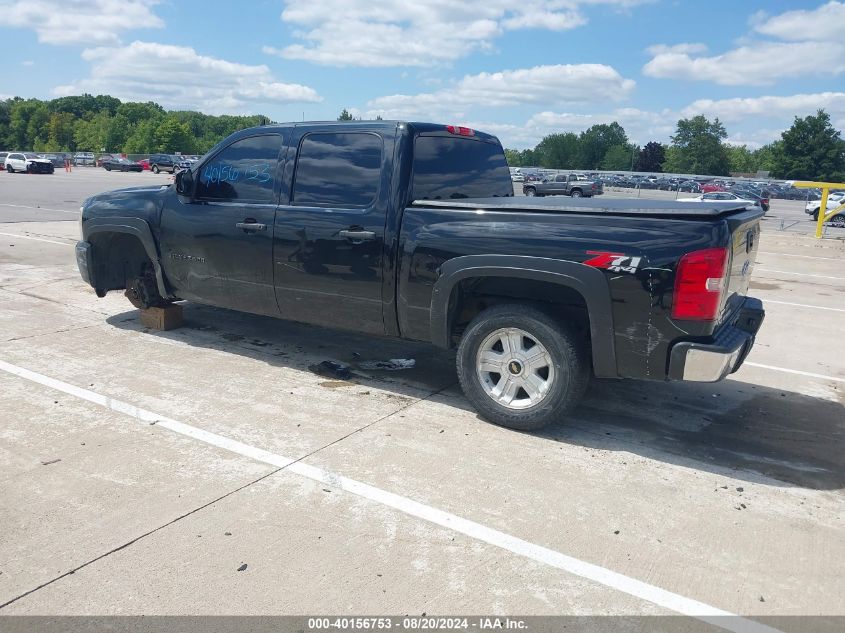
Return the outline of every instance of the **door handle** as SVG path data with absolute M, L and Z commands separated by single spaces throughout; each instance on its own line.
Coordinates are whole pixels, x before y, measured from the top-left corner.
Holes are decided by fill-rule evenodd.
M 245 221 L 243 222 L 239 222 L 235 224 L 236 228 L 242 229 L 246 232 L 253 232 L 266 230 L 267 226 L 266 224 L 253 221 Z
M 376 233 L 372 231 L 358 230 L 339 230 L 339 236 L 343 238 L 358 242 L 368 240 L 374 240 L 376 237 Z

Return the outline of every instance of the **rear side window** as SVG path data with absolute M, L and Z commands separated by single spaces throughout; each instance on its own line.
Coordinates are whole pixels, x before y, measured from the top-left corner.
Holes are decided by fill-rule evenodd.
M 413 186 L 412 200 L 430 199 L 435 200 L 486 197 L 513 196 L 513 187 L 504 153 L 500 145 L 461 137 L 419 136 L 415 142 Z
M 302 206 L 369 207 L 375 200 L 380 182 L 383 147 L 382 138 L 375 134 L 363 132 L 339 132 L 335 133 L 315 133 L 306 135 L 300 145 L 297 162 L 292 204 Z
M 273 202 L 276 172 L 281 143 L 281 135 L 271 134 L 245 138 L 233 143 L 214 156 L 201 167 L 196 193 L 197 198 L 213 200 L 233 200 L 266 203 Z

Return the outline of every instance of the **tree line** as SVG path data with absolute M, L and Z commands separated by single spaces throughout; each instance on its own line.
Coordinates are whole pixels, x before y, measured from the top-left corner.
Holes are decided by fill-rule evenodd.
M 48 100 L 14 98 L 0 101 L 0 149 L 41 152 L 70 152 L 81 151 L 141 154 L 160 152 L 166 153 L 203 154 L 228 135 L 237 130 L 265 123 L 269 120 L 262 116 L 212 116 L 193 111 L 167 111 L 155 102 L 123 102 L 111 96 L 85 94 Z
M 781 134 L 781 138 L 755 150 L 726 143 L 727 131 L 718 118 L 712 121 L 701 115 L 679 121 L 668 145 L 653 140 L 641 147 L 631 143 L 623 127 L 618 122 L 594 125 L 579 134 L 569 132 L 546 135 L 533 149 L 519 150 L 505 149 L 509 165 L 565 169 L 655 172 L 719 175 L 768 171 L 774 178 L 845 182 L 845 141 L 831 123 L 829 114 L 819 109 L 816 114 L 794 119 L 792 126 Z

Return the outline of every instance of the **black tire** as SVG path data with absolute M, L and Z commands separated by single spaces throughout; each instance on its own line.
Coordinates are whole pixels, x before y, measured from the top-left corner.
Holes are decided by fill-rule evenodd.
M 572 198 L 582 197 L 583 193 L 580 189 L 573 189 L 570 194 Z
M 152 165 L 151 170 L 154 174 L 158 174 L 160 171 L 158 165 L 154 165 L 156 164 Z
M 590 369 L 585 342 L 575 329 L 560 321 L 550 314 L 532 306 L 520 304 L 505 304 L 488 308 L 474 318 L 465 331 L 459 344 L 457 356 L 457 372 L 464 394 L 483 418 L 495 424 L 518 430 L 536 430 L 563 419 L 581 400 L 589 383 Z M 537 404 L 521 409 L 510 408 L 500 403 L 487 393 L 477 367 L 478 352 L 490 336 L 504 328 L 517 328 L 527 333 L 545 348 L 551 358 L 554 376 L 548 391 Z
M 532 187 L 526 188 L 525 195 L 529 197 L 533 197 L 537 195 L 536 193 L 536 189 Z
M 813 213 L 813 221 L 816 222 L 818 221 L 819 213 L 819 209 L 816 209 Z
M 128 282 L 126 289 L 124 294 L 134 306 L 140 309 L 146 309 L 152 307 L 162 307 L 170 304 L 172 302 L 162 297 L 159 293 L 155 275 L 151 265 L 148 263 L 143 266 L 140 275 Z
M 6 167 L 7 174 L 8 173 L 14 173 L 15 171 L 11 164 L 7 164 Z

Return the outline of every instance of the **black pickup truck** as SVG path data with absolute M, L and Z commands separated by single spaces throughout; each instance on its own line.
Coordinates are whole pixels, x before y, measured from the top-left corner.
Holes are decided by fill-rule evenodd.
M 764 315 L 761 301 L 746 296 L 759 239 L 762 210 L 733 204 L 611 199 L 516 198 L 501 144 L 495 137 L 464 127 L 404 122 L 344 122 L 261 126 L 232 134 L 168 186 L 123 189 L 86 199 L 82 212 L 82 239 L 75 248 L 79 271 L 100 297 L 119 288 L 141 309 L 182 299 L 253 313 L 384 336 L 405 338 L 457 349 L 457 373 L 468 400 L 490 421 L 517 429 L 535 429 L 563 418 L 581 399 L 591 376 L 662 380 L 718 381 L 739 367 L 750 350 Z

